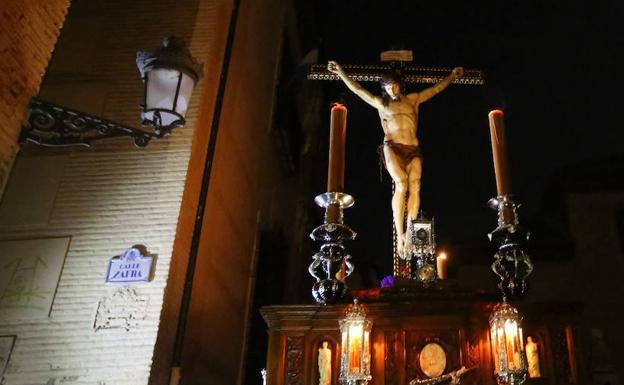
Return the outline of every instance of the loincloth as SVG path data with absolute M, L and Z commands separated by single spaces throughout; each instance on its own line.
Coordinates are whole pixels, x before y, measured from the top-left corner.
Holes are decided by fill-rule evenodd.
M 383 144 L 379 145 L 377 151 L 379 155 L 380 161 L 380 166 L 382 165 L 387 168 L 386 163 L 385 157 L 383 152 L 384 146 L 388 146 L 395 155 L 400 158 L 403 164 L 404 169 L 413 159 L 418 158 L 422 158 L 422 154 L 419 146 L 415 145 L 409 145 L 398 143 L 391 141 L 384 141 Z
M 379 157 L 380 176 L 380 180 L 383 180 L 382 166 L 387 169 L 386 162 L 383 149 L 387 145 L 400 160 L 402 164 L 402 168 L 405 169 L 412 160 L 416 158 L 422 158 L 422 154 L 419 146 L 415 145 L 409 145 L 398 143 L 389 140 L 384 142 L 378 146 L 377 150 Z

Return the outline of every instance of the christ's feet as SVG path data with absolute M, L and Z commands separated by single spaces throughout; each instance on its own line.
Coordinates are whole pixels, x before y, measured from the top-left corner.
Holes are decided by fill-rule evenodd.
M 397 254 L 398 254 L 400 258 L 404 259 L 408 258 L 409 254 L 409 246 L 406 241 L 407 239 L 406 234 L 402 234 L 397 236 Z
M 404 253 L 403 255 L 404 247 L 404 235 L 402 234 L 397 234 L 396 239 L 396 251 L 400 258 L 404 258 Z

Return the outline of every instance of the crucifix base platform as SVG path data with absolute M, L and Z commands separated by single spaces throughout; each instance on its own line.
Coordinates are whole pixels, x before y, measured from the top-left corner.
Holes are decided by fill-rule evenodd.
M 439 286 L 424 289 L 415 287 L 397 287 L 354 292 L 372 323 L 370 338 L 371 372 L 372 379 L 368 384 L 381 385 L 405 385 L 415 379 L 420 381 L 429 379 L 427 374 L 438 373 L 443 376 L 462 367 L 474 368 L 461 377 L 461 384 L 476 385 L 496 385 L 492 370 L 494 360 L 490 347 L 488 318 L 496 304 L 494 297 L 461 288 L 449 280 Z M 341 342 L 339 320 L 344 319 L 349 300 L 345 298 L 345 303 L 324 306 L 314 305 L 284 305 L 263 307 L 260 311 L 268 326 L 269 343 L 267 358 L 267 385 L 319 385 L 319 350 L 325 346 L 331 350 L 331 385 L 339 385 Z M 538 343 L 541 378 L 529 378 L 525 384 L 586 384 L 580 359 L 578 327 L 580 304 L 567 302 L 514 303 L 524 316 L 523 327 L 525 340 L 529 335 Z M 427 351 L 438 351 L 436 358 L 422 360 L 420 355 L 427 355 Z

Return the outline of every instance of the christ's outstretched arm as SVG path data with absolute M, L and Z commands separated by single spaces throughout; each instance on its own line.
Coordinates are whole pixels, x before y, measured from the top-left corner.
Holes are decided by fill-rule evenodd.
M 340 78 L 350 90 L 368 104 L 375 108 L 382 108 L 382 102 L 381 98 L 373 95 L 364 88 L 358 83 L 352 79 L 348 76 L 337 62 L 333 61 L 329 61 L 327 66 L 327 70 L 339 76 Z
M 462 76 L 464 72 L 463 67 L 457 67 L 452 70 L 451 74 L 433 86 L 423 90 L 416 95 L 412 94 L 408 95 L 409 100 L 417 99 L 418 103 L 424 102 L 439 93 L 445 89 L 456 79 Z M 416 96 L 415 98 L 410 96 L 412 95 Z

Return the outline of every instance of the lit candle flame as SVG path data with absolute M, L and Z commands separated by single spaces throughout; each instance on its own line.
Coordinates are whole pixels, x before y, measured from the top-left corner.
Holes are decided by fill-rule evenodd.
M 349 335 L 349 343 L 350 347 L 349 351 L 350 355 L 350 368 L 351 372 L 360 372 L 362 350 L 363 328 L 362 324 L 358 323 L 350 326 Z

